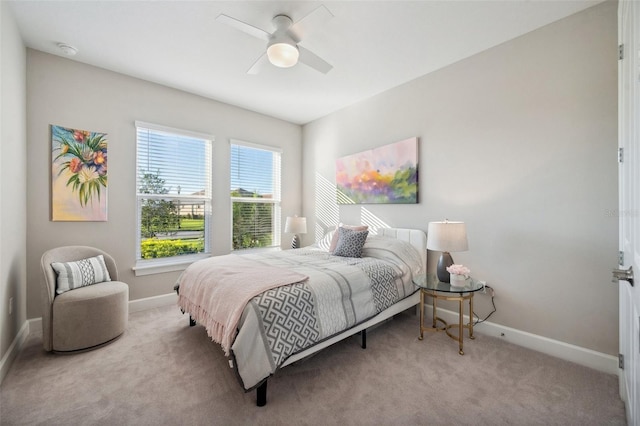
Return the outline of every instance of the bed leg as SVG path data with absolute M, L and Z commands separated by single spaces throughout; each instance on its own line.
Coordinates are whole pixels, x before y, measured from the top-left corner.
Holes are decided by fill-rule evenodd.
M 362 329 L 360 333 L 361 337 L 361 345 L 362 349 L 366 349 L 366 329 Z
M 256 405 L 259 407 L 265 406 L 267 401 L 267 381 L 265 380 L 256 390 L 257 400 Z
M 189 325 L 192 327 L 196 325 L 196 322 L 190 314 L 189 319 Z

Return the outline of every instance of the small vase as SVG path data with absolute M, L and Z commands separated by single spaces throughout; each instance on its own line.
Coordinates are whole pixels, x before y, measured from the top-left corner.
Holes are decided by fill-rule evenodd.
M 466 284 L 466 276 L 464 275 L 451 274 L 450 277 L 450 285 L 453 287 L 464 287 Z

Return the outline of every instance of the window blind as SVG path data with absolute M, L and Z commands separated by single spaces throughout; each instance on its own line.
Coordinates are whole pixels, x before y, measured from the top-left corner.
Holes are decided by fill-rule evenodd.
M 275 150 L 253 146 L 234 143 L 231 147 L 231 191 L 234 192 L 236 197 L 250 198 L 269 198 L 280 201 L 280 152 Z
M 146 260 L 160 258 L 170 258 L 184 255 L 210 252 L 211 186 L 211 165 L 212 137 L 140 122 L 136 122 L 137 136 L 136 188 L 138 204 L 137 260 Z
M 230 146 L 230 191 L 233 212 L 232 216 L 233 224 L 232 229 L 233 249 L 274 246 L 280 244 L 280 209 L 281 175 L 281 154 L 279 150 L 252 144 L 234 142 Z
M 187 196 L 198 198 L 210 198 L 211 150 L 211 140 L 209 140 L 165 132 L 142 127 L 137 127 L 137 190 L 139 194 L 163 194 Z

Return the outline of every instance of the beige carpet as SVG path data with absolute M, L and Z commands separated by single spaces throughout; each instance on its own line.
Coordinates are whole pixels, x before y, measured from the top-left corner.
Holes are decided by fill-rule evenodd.
M 189 328 L 187 319 L 173 306 L 131 314 L 126 335 L 106 347 L 82 354 L 61 356 L 44 353 L 39 336 L 31 336 L 0 388 L 0 425 L 245 425 L 319 425 L 329 424 L 352 425 L 378 424 L 439 425 L 625 425 L 624 407 L 619 398 L 617 377 L 599 372 L 509 344 L 499 339 L 478 334 L 475 341 L 465 341 L 465 356 L 457 355 L 457 344 L 443 333 L 427 333 L 423 341 L 417 341 L 417 316 L 404 314 L 370 332 L 366 351 L 360 348 L 356 337 L 341 342 L 309 359 L 285 368 L 269 381 L 267 406 L 255 407 L 255 392 L 243 393 L 217 344 L 212 343 L 201 326 Z

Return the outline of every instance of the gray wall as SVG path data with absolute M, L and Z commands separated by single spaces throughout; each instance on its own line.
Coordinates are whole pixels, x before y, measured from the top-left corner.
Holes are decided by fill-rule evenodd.
M 497 313 L 490 318 L 492 322 L 610 354 L 618 353 L 617 286 L 610 282 L 611 269 L 617 265 L 618 223 L 612 212 L 617 208 L 617 2 L 606 2 L 316 121 L 303 127 L 303 212 L 319 229 L 342 222 L 427 229 L 427 222 L 447 219 L 467 222 L 470 251 L 453 254 L 455 260 L 470 267 L 474 276 L 488 281 L 496 290 Z M 387 205 L 335 206 L 334 160 L 339 157 L 414 136 L 420 137 L 420 202 L 416 205 Z M 489 312 L 488 297 L 478 297 L 477 312 L 481 315 Z M 438 253 L 429 253 L 431 267 Z M 313 234 L 308 234 L 304 243 L 312 242 Z
M 0 167 L 0 360 L 4 356 L 26 319 L 26 192 L 26 176 L 28 167 L 26 144 L 26 79 L 25 75 L 26 51 L 21 39 L 11 10 L 6 2 L 0 2 Z M 14 301 L 13 313 L 9 314 L 9 301 L 12 297 Z
M 213 192 L 213 254 L 227 254 L 231 246 L 231 209 L 229 197 L 229 139 L 233 138 L 282 148 L 282 217 L 301 213 L 301 127 L 290 123 L 155 84 L 29 49 L 27 53 L 27 124 L 29 169 L 27 182 L 28 222 L 27 240 L 28 318 L 41 317 L 39 302 L 41 273 L 39 263 L 42 253 L 52 247 L 71 244 L 95 245 L 112 254 L 117 262 L 121 279 L 130 285 L 131 300 L 171 293 L 179 272 L 135 277 L 131 269 L 135 264 L 136 201 L 135 172 L 135 119 L 147 122 L 214 135 Z M 50 222 L 50 124 L 108 133 L 109 146 L 108 222 Z

